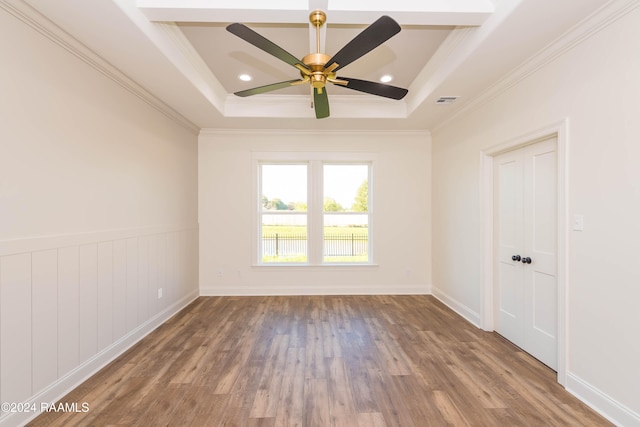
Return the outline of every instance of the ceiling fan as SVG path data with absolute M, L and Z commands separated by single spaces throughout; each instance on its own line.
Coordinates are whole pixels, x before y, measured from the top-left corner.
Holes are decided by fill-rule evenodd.
M 332 57 L 320 52 L 320 28 L 326 21 L 326 14 L 320 10 L 316 10 L 310 13 L 309 20 L 316 30 L 316 53 L 310 53 L 300 60 L 277 45 L 241 23 L 233 23 L 226 27 L 228 31 L 246 41 L 296 68 L 300 71 L 301 78 L 267 85 L 236 92 L 235 95 L 243 97 L 264 93 L 295 85 L 309 83 L 313 92 L 313 103 L 317 119 L 329 117 L 329 102 L 325 87 L 328 82 L 351 89 L 375 95 L 398 100 L 402 99 L 407 93 L 407 89 L 376 82 L 355 79 L 347 77 L 337 76 L 336 72 L 366 54 L 398 33 L 401 29 L 397 22 L 388 16 L 383 16 L 367 27 Z

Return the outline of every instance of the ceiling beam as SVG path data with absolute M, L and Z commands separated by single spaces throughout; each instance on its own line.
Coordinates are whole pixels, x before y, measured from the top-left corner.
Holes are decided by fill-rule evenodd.
M 420 1 L 406 0 L 329 0 L 328 10 L 331 14 L 332 23 L 349 24 L 358 24 L 371 22 L 383 14 L 391 15 L 400 25 L 435 25 L 458 26 L 478 26 L 491 16 L 495 8 L 493 2 L 489 0 L 426 0 Z
M 491 0 L 426 0 L 422 1 L 408 0 L 328 0 L 325 12 L 330 16 L 331 24 L 368 24 L 384 14 L 390 15 L 401 25 L 435 25 L 458 26 L 479 26 L 494 12 L 494 6 Z M 206 2 L 202 0 L 137 0 L 136 6 L 150 21 L 179 22 L 204 22 L 285 23 L 299 24 L 307 22 L 309 10 L 315 8 L 319 0 L 311 0 L 307 2 L 296 0 L 224 0 L 213 2 Z

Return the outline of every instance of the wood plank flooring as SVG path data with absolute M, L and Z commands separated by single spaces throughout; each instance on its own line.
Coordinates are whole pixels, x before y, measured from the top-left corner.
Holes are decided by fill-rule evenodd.
M 611 425 L 555 383 L 555 373 L 495 333 L 487 333 L 472 326 L 431 296 L 297 296 L 289 297 L 201 297 L 65 397 L 60 402 L 88 402 L 88 413 L 42 413 L 30 426 L 331 426 L 359 427 L 490 426 L 604 426 Z

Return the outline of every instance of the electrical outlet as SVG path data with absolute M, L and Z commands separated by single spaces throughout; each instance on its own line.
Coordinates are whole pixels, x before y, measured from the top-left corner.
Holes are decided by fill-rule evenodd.
M 224 272 L 221 268 L 220 271 L 219 269 L 217 275 L 218 277 L 222 277 L 224 276 Z
M 157 294 L 158 292 L 158 297 L 156 298 L 161 299 L 163 296 L 163 288 L 158 288 Z

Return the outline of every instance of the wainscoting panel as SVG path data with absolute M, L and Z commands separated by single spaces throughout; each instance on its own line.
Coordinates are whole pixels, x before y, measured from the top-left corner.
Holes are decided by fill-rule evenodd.
M 98 346 L 98 352 L 107 347 L 113 340 L 113 317 L 114 313 L 113 302 L 114 298 L 113 281 L 113 241 L 108 241 L 99 243 L 98 248 L 98 260 L 97 264 L 98 268 L 98 293 L 97 297 L 98 317 L 98 326 L 97 330 Z
M 139 325 L 138 312 L 138 288 L 139 284 L 138 279 L 138 270 L 140 267 L 138 260 L 138 239 L 134 238 L 126 239 L 126 266 L 125 275 L 126 295 L 125 299 L 126 309 L 125 317 L 126 321 L 125 326 L 126 333 L 130 332 Z
M 79 301 L 79 278 L 80 274 L 79 261 L 79 247 L 73 247 L 59 248 L 58 253 L 58 320 L 57 330 L 58 346 L 58 373 L 68 372 L 79 364 L 80 344 L 79 314 L 80 310 Z
M 79 358 L 80 363 L 85 362 L 97 353 L 98 345 L 98 337 L 96 332 L 98 328 L 98 312 L 97 308 L 98 294 L 98 245 L 96 243 L 79 246 L 79 320 Z
M 38 392 L 57 379 L 58 366 L 57 359 L 57 337 L 58 333 L 57 322 L 52 320 L 58 319 L 57 289 L 58 277 L 58 254 L 56 249 L 33 252 L 31 261 L 32 277 L 31 283 L 32 293 L 32 351 L 33 355 L 32 366 L 32 386 L 34 392 Z
M 125 239 L 114 242 L 113 253 L 113 293 L 114 297 L 113 302 L 113 337 L 112 342 L 121 338 L 126 334 L 127 288 L 126 278 L 127 266 L 127 248 Z
M 0 373 L 1 377 L 0 398 L 3 403 L 34 403 L 35 407 L 60 397 L 154 329 L 198 296 L 197 269 L 198 231 L 196 226 L 172 226 L 24 239 L 0 242 Z M 19 424 L 37 414 L 0 413 L 0 426 Z
M 149 308 L 152 295 L 149 286 L 149 236 L 143 236 L 138 239 L 138 289 L 138 305 L 137 312 L 139 320 L 148 319 L 150 311 Z
M 19 254 L 0 258 L 0 350 L 0 371 L 1 377 L 0 402 L 20 402 L 26 400 L 31 394 L 31 362 L 32 358 L 31 335 L 31 254 Z

